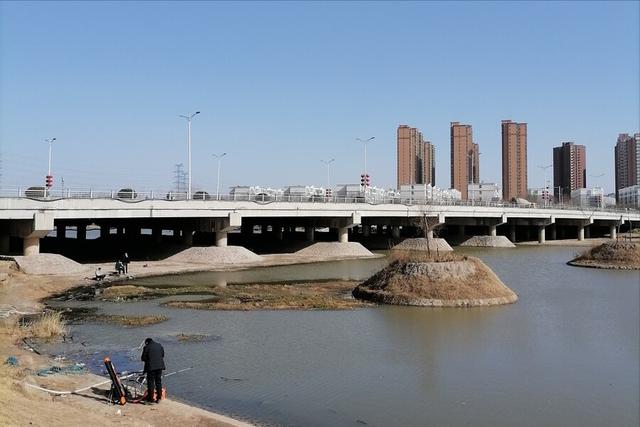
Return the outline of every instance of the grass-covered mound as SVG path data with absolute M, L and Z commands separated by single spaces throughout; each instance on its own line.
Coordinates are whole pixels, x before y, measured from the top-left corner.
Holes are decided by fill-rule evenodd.
M 517 300 L 517 296 L 513 291 L 503 284 L 493 271 L 477 258 L 449 254 L 437 256 L 431 256 L 413 251 L 403 251 L 392 254 L 393 260 L 390 265 L 367 280 L 354 289 L 353 296 L 359 299 L 388 304 L 439 307 L 462 307 L 494 305 L 512 303 Z
M 640 243 L 619 240 L 607 242 L 587 250 L 569 263 L 570 265 L 587 267 L 617 269 L 640 269 Z

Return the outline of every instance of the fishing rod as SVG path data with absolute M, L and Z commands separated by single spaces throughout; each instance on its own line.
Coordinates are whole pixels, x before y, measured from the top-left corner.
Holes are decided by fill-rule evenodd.
M 65 391 L 48 389 L 34 384 L 29 383 L 25 380 L 22 381 L 26 386 L 52 394 L 59 395 L 76 394 L 89 389 L 95 387 L 106 384 L 112 382 L 111 378 L 103 381 L 84 387 L 74 390 Z M 163 379 L 164 378 L 180 373 L 193 369 L 193 367 L 188 367 L 180 370 L 174 371 L 170 373 L 163 375 Z M 144 373 L 143 371 L 135 371 L 119 377 L 121 379 L 126 379 L 132 377 L 136 375 L 140 375 Z

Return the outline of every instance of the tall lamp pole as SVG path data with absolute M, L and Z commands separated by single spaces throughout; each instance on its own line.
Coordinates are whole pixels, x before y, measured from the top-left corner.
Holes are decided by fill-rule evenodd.
M 186 119 L 188 123 L 188 187 L 187 200 L 191 199 L 192 185 L 192 178 L 191 165 L 192 161 L 191 150 L 191 122 L 193 117 L 201 113 L 198 111 L 192 114 L 182 115 L 179 116 Z
M 367 143 L 375 139 L 375 136 L 373 136 L 367 139 L 356 138 L 356 140 L 363 143 L 364 145 L 364 174 L 367 175 Z
M 218 154 L 213 154 L 213 155 L 217 160 L 217 171 L 216 192 L 216 200 L 219 200 L 219 191 L 220 177 L 221 161 L 223 157 L 227 155 L 226 151 L 224 153 L 217 155 Z
M 547 171 L 551 166 L 552 168 L 553 164 L 550 164 L 545 166 L 539 165 L 538 164 L 538 168 L 542 169 L 544 172 L 544 182 L 545 196 L 545 200 L 544 205 L 548 207 L 548 186 Z
M 321 160 L 322 163 L 326 165 L 327 169 L 327 189 L 331 188 L 330 187 L 330 165 L 336 160 L 333 158 L 329 160 Z
M 52 138 L 45 138 L 45 142 L 49 143 L 48 144 L 48 173 L 47 173 L 45 189 L 44 194 L 45 198 L 48 194 L 49 190 L 48 190 L 50 185 L 52 185 L 52 182 L 48 182 L 51 176 L 51 169 L 52 147 L 52 143 L 57 139 L 54 137 Z

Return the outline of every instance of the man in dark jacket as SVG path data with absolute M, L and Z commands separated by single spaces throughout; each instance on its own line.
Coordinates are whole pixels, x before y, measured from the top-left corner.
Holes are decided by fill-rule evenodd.
M 146 338 L 141 358 L 144 363 L 144 371 L 147 375 L 147 384 L 148 388 L 147 395 L 147 401 L 152 402 L 159 403 L 162 397 L 162 370 L 166 369 L 164 362 L 164 350 L 161 344 L 154 341 L 150 338 Z M 154 400 L 154 388 L 156 392 L 156 400 Z

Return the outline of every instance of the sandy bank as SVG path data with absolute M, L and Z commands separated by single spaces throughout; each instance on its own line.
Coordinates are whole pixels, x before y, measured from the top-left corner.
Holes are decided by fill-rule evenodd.
M 357 242 L 347 242 L 343 243 L 337 242 L 318 242 L 298 251 L 295 253 L 296 257 L 311 259 L 320 259 L 324 260 L 333 259 L 342 259 L 353 258 L 372 257 L 376 256 L 361 244 Z
M 14 371 L 0 372 L 0 425 L 28 425 L 30 421 L 35 425 L 165 425 L 242 426 L 248 424 L 183 404 L 169 400 L 158 406 L 130 405 L 119 407 L 107 405 L 102 400 L 80 396 L 53 397 L 46 393 L 24 388 L 19 383 L 26 379 L 36 384 L 65 389 L 75 389 L 96 381 L 99 377 L 89 375 L 52 378 L 44 381 L 41 377 L 33 378 L 26 377 L 22 368 L 28 367 L 33 369 L 50 365 L 50 360 L 25 350 L 5 328 L 0 327 L 0 361 L 4 361 L 9 356 L 16 356 L 22 367 Z M 56 254 L 42 254 L 35 257 L 17 257 L 20 261 L 20 270 L 14 261 L 0 261 L 0 307 L 21 312 L 37 312 L 43 310 L 41 300 L 76 286 L 94 285 L 93 272 L 98 266 L 108 273 L 114 271 L 114 262 L 102 263 L 80 264 Z M 310 252 L 290 254 L 259 256 L 243 248 L 219 250 L 224 248 L 192 248 L 163 261 L 133 261 L 129 266 L 129 277 L 133 278 L 205 271 L 231 271 L 254 267 L 308 263 L 347 258 L 362 258 L 376 256 L 357 243 L 338 247 L 342 251 L 336 251 L 333 243 Z M 106 282 L 127 280 L 127 277 L 114 275 L 107 276 Z M 343 293 L 344 289 L 336 289 L 336 295 Z M 353 305 L 362 305 L 357 300 Z
M 104 378 L 89 374 L 68 376 L 58 375 L 45 378 L 31 375 L 28 371 L 51 365 L 51 360 L 47 357 L 38 355 L 24 348 L 19 341 L 20 337 L 10 325 L 16 319 L 14 315 L 9 318 L 0 320 L 0 412 L 0 426 L 46 425 L 50 426 L 93 425 L 97 426 L 118 425 L 145 426 L 153 425 L 164 426 L 168 425 L 237 426 L 248 426 L 248 424 L 169 399 L 159 405 L 150 406 L 137 404 L 129 404 L 122 407 L 105 403 L 102 392 L 89 390 L 85 393 L 77 395 L 56 396 L 26 387 L 23 381 L 58 390 L 74 390 L 97 382 Z M 5 279 L 0 284 L 0 307 L 15 309 L 22 312 L 39 312 L 42 308 L 41 299 L 69 288 L 82 281 L 83 274 L 67 275 L 30 275 L 18 270 L 14 262 L 0 261 L 0 271 Z M 17 357 L 19 367 L 11 367 L 3 363 L 10 356 Z
M 500 281 L 498 277 L 479 259 L 472 257 L 451 257 L 441 260 L 396 260 L 387 267 L 358 286 L 353 292 L 354 297 L 379 303 L 401 305 L 437 307 L 460 307 L 485 306 L 512 303 L 517 300 L 517 295 Z
M 262 257 L 243 247 L 239 246 L 231 246 L 223 247 L 210 246 L 206 247 L 192 247 L 184 250 L 163 260 L 168 263 L 210 264 L 231 264 L 254 263 L 262 261 Z

